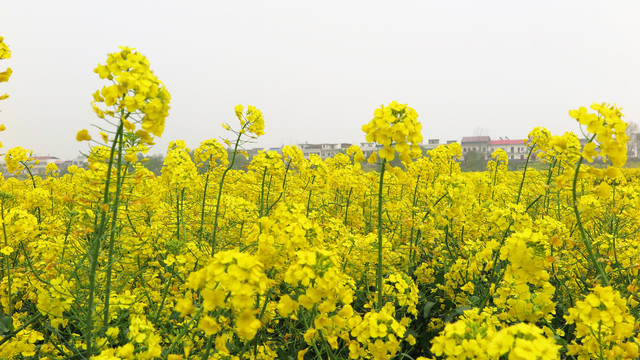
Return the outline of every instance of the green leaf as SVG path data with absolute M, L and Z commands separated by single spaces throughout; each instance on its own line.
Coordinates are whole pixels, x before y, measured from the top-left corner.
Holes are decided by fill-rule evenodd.
M 12 318 L 5 314 L 0 314 L 0 336 L 3 336 L 10 333 L 11 332 L 13 327 L 12 324 Z
M 424 318 L 429 318 L 429 313 L 430 315 L 431 310 L 436 303 L 432 301 L 427 301 L 423 309 L 423 314 Z

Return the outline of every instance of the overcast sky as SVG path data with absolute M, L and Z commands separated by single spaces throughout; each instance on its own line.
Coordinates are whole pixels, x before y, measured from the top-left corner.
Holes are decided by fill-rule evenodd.
M 539 1 L 367 1 L 158 1 L 115 0 L 105 1 L 68 0 L 48 1 L 0 1 L 0 33 L 12 51 L 12 59 L 0 61 L 0 71 L 9 66 L 14 72 L 9 82 L 0 84 L 0 94 L 8 91 L 10 98 L 0 102 L 0 120 L 8 129 L 0 134 L 5 150 L 18 145 L 35 150 L 36 154 L 72 158 L 88 145 L 75 142 L 76 131 L 101 122 L 90 110 L 91 94 L 105 84 L 93 71 L 97 64 L 105 62 L 107 54 L 118 51 L 118 46 L 132 46 L 148 57 L 152 68 L 173 96 L 164 134 L 150 153 L 165 152 L 169 140 L 182 139 L 193 149 L 203 140 L 226 135 L 220 123 L 234 121 L 235 104 L 255 105 L 265 113 L 266 134 L 254 145 L 267 147 L 306 142 L 364 142 L 361 126 L 372 118 L 374 109 L 395 100 L 413 107 L 419 114 L 424 138 L 456 139 L 482 131 L 493 137 L 524 138 L 534 126 L 545 126 L 555 134 L 571 130 L 578 133 L 577 123 L 567 115 L 568 110 L 596 102 L 614 102 L 623 108 L 626 122 L 640 120 L 640 1 L 543 0 Z

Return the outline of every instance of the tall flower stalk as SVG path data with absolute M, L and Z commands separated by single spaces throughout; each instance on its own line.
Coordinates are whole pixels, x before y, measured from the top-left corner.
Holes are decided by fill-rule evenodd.
M 205 181 L 203 189 L 201 211 L 200 227 L 198 233 L 198 243 L 201 244 L 204 233 L 204 228 L 206 209 L 207 192 L 209 184 L 209 180 L 212 173 L 219 165 L 228 167 L 229 163 L 228 157 L 228 153 L 221 143 L 215 139 L 210 139 L 202 142 L 200 146 L 194 150 L 194 157 L 198 167 L 206 167 L 205 176 Z
M 393 160 L 397 151 L 402 163 L 410 164 L 412 159 L 421 156 L 419 145 L 422 140 L 421 125 L 417 120 L 418 115 L 416 111 L 405 104 L 400 104 L 394 101 L 387 106 L 382 106 L 374 111 L 374 117 L 369 123 L 362 126 L 362 130 L 366 133 L 366 141 L 375 142 L 383 147 L 377 153 L 382 160 L 378 187 L 377 248 L 376 285 L 377 289 L 377 307 L 379 311 L 383 306 L 382 270 L 383 266 L 383 231 L 384 227 L 382 214 L 383 210 L 383 191 L 385 170 L 389 162 Z M 376 162 L 377 156 L 375 151 L 369 159 L 370 164 Z
M 609 286 L 609 279 L 603 266 L 597 256 L 590 238 L 583 225 L 578 207 L 577 191 L 578 177 L 583 161 L 593 162 L 595 158 L 600 157 L 604 159 L 609 158 L 615 167 L 622 167 L 627 161 L 627 149 L 626 145 L 629 139 L 626 130 L 627 124 L 622 119 L 621 110 L 615 105 L 593 103 L 590 108 L 597 113 L 589 113 L 585 107 L 570 111 L 569 115 L 587 129 L 586 135 L 588 141 L 583 148 L 573 174 L 572 185 L 572 205 L 576 219 L 576 224 L 580 232 L 581 239 L 585 246 L 588 257 L 598 274 L 603 285 Z
M 107 327 L 110 319 L 110 295 L 112 291 L 112 281 L 114 254 L 119 230 L 118 219 L 123 181 L 126 174 L 125 165 L 138 161 L 135 152 L 128 150 L 140 148 L 153 143 L 152 135 L 161 136 L 164 130 L 165 119 L 168 115 L 170 96 L 163 84 L 153 73 L 145 56 L 127 47 L 122 47 L 120 52 L 109 54 L 106 63 L 98 65 L 94 71 L 103 79 L 110 81 L 112 85 L 104 86 L 93 94 L 92 108 L 99 118 L 116 127 L 113 138 L 109 139 L 105 129 L 98 125 L 104 146 L 93 147 L 94 171 L 103 171 L 104 179 L 104 189 L 95 216 L 93 233 L 89 240 L 87 251 L 89 266 L 86 304 L 84 330 L 87 358 L 94 354 L 94 314 L 96 307 L 96 296 L 103 296 L 103 327 Z M 103 251 L 103 242 L 106 246 L 105 280 L 104 288 L 100 292 L 97 276 L 100 255 Z M 78 132 L 75 138 L 79 141 L 91 141 L 92 138 L 87 129 Z
M 228 165 L 223 172 L 220 180 L 216 202 L 213 229 L 213 234 L 210 241 L 212 257 L 216 252 L 216 247 L 218 226 L 218 221 L 220 213 L 220 206 L 224 185 L 225 179 L 228 173 L 234 166 L 240 148 L 244 143 L 243 137 L 247 136 L 251 138 L 256 138 L 264 134 L 264 118 L 261 111 L 253 106 L 249 105 L 245 114 L 243 105 L 237 105 L 235 108 L 235 113 L 240 123 L 241 128 L 237 131 L 232 129 L 229 124 L 225 123 L 222 125 L 226 130 L 232 132 L 235 136 L 233 143 L 229 140 L 224 140 L 228 147 L 232 147 L 231 158 Z

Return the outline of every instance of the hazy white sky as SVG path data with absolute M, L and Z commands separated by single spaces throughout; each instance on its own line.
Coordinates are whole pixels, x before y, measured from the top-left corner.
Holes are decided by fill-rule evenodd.
M 524 138 L 534 126 L 545 126 L 554 133 L 580 130 L 567 111 L 594 102 L 614 102 L 623 108 L 626 120 L 640 122 L 640 1 L 543 0 L 539 1 L 479 1 L 475 0 L 411 1 L 333 0 L 314 1 L 160 1 L 112 0 L 0 1 L 0 34 L 12 49 L 12 59 L 0 62 L 0 70 L 10 66 L 14 72 L 9 83 L 0 83 L 0 93 L 8 92 L 11 97 L 0 103 L 0 120 L 8 129 L 0 134 L 5 150 L 18 145 L 32 149 L 38 154 L 72 158 L 88 145 L 75 142 L 76 131 L 100 122 L 90 109 L 91 94 L 104 84 L 92 70 L 120 45 L 133 47 L 147 56 L 154 71 L 173 96 L 165 132 L 151 153 L 165 152 L 168 141 L 182 138 L 193 149 L 203 140 L 226 135 L 220 124 L 234 121 L 235 104 L 255 105 L 265 113 L 266 133 L 255 146 L 276 146 L 306 142 L 364 142 L 361 125 L 371 120 L 375 107 L 395 100 L 417 109 L 425 138 L 458 139 L 481 128 L 492 137 Z

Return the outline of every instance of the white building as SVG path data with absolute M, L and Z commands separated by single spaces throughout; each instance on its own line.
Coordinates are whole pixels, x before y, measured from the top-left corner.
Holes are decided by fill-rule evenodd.
M 299 144 L 298 146 L 302 151 L 306 159 L 308 159 L 310 154 L 314 154 L 319 156 L 323 159 L 330 158 L 334 156 L 340 152 L 345 152 L 352 145 L 347 143 L 333 143 L 311 144 L 306 143 L 304 144 Z
M 489 142 L 489 151 L 488 156 L 490 157 L 492 153 L 498 149 L 504 150 L 507 154 L 509 160 L 526 160 L 528 151 L 523 139 L 514 140 L 506 139 L 502 139 L 498 140 L 493 140 Z

